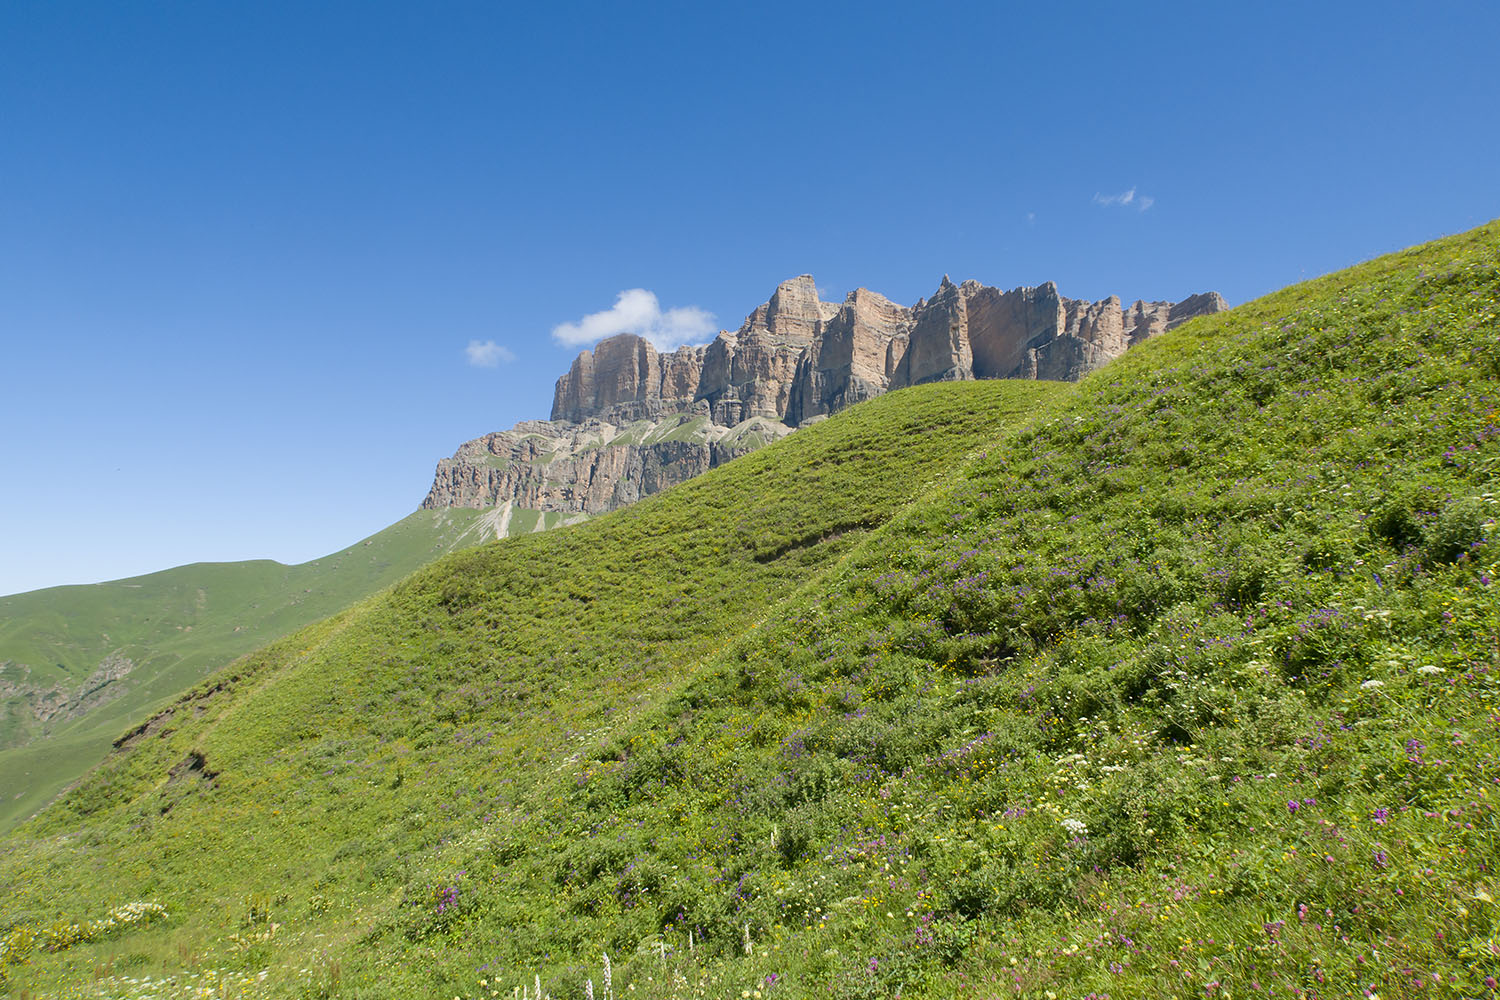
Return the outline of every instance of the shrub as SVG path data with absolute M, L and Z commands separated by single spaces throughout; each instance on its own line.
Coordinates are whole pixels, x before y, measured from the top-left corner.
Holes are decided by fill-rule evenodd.
M 1480 498 L 1464 497 L 1448 503 L 1437 515 L 1426 533 L 1425 560 L 1433 565 L 1453 562 L 1484 540 L 1486 526 L 1489 521 L 1484 503 Z

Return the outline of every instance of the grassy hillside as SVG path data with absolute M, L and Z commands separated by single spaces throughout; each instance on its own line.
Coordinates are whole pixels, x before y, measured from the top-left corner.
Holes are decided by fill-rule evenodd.
M 652 500 L 574 529 L 500 543 L 437 562 L 384 595 L 238 662 L 144 728 L 71 794 L 3 841 L 0 927 L 8 926 L 15 986 L 35 995 L 151 995 L 502 996 L 539 982 L 549 996 L 1305 996 L 1486 996 L 1500 958 L 1495 800 L 1500 791 L 1500 618 L 1492 537 L 1500 455 L 1500 226 L 1495 224 L 1281 292 L 1150 342 L 1071 389 L 991 383 L 930 386 L 879 398 Z
M 319 620 L 392 583 L 442 554 L 485 541 L 483 511 L 419 511 L 350 548 L 311 562 L 289 566 L 267 560 L 196 564 L 109 583 L 59 587 L 0 598 L 0 830 L 8 829 L 98 762 L 121 732 L 210 672 L 282 635 Z M 100 664 L 117 664 L 128 660 L 128 672 L 113 681 Z
M 165 889 L 184 918 L 190 905 L 205 924 L 189 934 L 203 945 L 235 932 L 249 896 L 279 897 L 288 878 L 303 884 L 296 906 L 317 909 L 335 930 L 299 929 L 304 950 L 314 933 L 353 934 L 375 914 L 393 916 L 408 879 L 399 869 L 492 813 L 512 771 L 553 780 L 561 763 L 588 746 L 589 734 L 610 730 L 652 707 L 684 678 L 684 667 L 711 655 L 843 553 L 979 443 L 1020 419 L 1063 387 L 1020 383 L 967 385 L 897 395 L 791 438 L 766 459 L 758 453 L 626 511 L 564 531 L 521 537 L 444 561 L 438 574 L 421 573 L 386 596 L 240 662 L 158 721 L 51 812 L 63 827 L 31 824 L 6 845 L 4 895 L 20 908 L 8 917 L 41 927 L 59 915 L 44 900 L 70 897 L 69 912 L 109 911 L 118 895 L 155 900 Z M 81 854 L 67 832 L 80 822 L 105 838 Z M 291 897 L 272 905 L 273 922 L 282 922 Z M 40 957 L 21 973 L 50 974 Z

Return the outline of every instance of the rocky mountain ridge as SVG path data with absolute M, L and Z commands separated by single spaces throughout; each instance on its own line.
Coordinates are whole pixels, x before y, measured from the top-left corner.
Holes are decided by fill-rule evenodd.
M 711 343 L 662 353 L 640 335 L 620 334 L 580 353 L 556 384 L 550 421 L 529 421 L 466 443 L 439 464 L 423 508 L 493 506 L 508 503 L 527 509 L 585 515 L 604 513 L 692 477 L 784 435 L 801 425 L 891 390 L 934 381 L 998 378 L 1076 380 L 1137 344 L 1197 316 L 1224 310 L 1228 303 L 1216 292 L 1196 294 L 1178 303 L 1137 301 L 1126 307 L 1117 296 L 1096 302 L 1064 298 L 1053 283 L 1004 291 L 969 280 L 955 285 L 946 275 L 934 295 L 907 308 L 862 287 L 837 304 L 821 301 L 810 274 L 785 281 L 733 331 L 721 331 Z

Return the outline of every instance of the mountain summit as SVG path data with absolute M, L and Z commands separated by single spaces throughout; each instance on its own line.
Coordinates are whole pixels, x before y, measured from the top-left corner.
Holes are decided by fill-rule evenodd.
M 1228 304 L 1216 291 L 1194 295 L 1178 303 L 1137 301 L 1126 307 L 1117 296 L 1094 302 L 1064 298 L 1053 283 L 1004 291 L 969 280 L 955 285 L 946 275 L 932 297 L 905 307 L 863 287 L 849 293 L 841 304 L 821 301 L 811 274 L 786 280 L 733 331 L 721 331 L 711 343 L 662 353 L 640 335 L 620 334 L 580 353 L 556 384 L 550 421 L 533 421 L 463 444 L 453 457 L 440 462 L 424 508 L 503 506 L 573 515 L 600 514 L 674 485 L 789 433 L 792 429 L 888 391 L 929 382 L 1000 378 L 1074 381 L 1139 343 L 1197 316 L 1222 311 Z
M 1020 378 L 1074 381 L 1139 342 L 1197 316 L 1228 308 L 1219 293 L 1196 294 L 1180 303 L 1138 301 L 1125 308 L 1117 296 L 1093 303 L 1061 297 L 1054 283 L 1005 291 L 970 280 L 956 286 L 946 276 L 934 295 L 907 308 L 863 287 L 850 293 L 840 305 L 819 301 L 813 276 L 803 275 L 781 283 L 768 301 L 751 313 L 737 331 L 722 331 L 712 343 L 660 355 L 644 338 L 628 334 L 615 336 L 580 354 L 556 386 L 551 420 L 577 423 L 594 417 L 611 422 L 658 419 L 672 413 L 694 413 L 726 427 L 757 416 L 795 426 L 892 389 L 930 382 L 992 378 Z

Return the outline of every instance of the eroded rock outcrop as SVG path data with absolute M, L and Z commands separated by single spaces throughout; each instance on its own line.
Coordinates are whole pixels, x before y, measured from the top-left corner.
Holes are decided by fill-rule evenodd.
M 135 662 L 118 650 L 107 654 L 77 689 L 57 682 L 44 685 L 33 681 L 31 666 L 8 661 L 0 664 L 0 703 L 16 725 L 18 745 L 24 745 L 28 734 L 38 726 L 77 718 L 125 694 L 126 686 L 123 682 L 135 667 Z
M 789 433 L 794 427 L 891 390 L 934 381 L 997 378 L 1076 380 L 1137 344 L 1195 317 L 1228 308 L 1218 293 L 1196 294 L 1178 303 L 1137 301 L 1127 306 L 1114 296 L 1095 302 L 1064 298 L 1053 283 L 1005 291 L 970 280 L 956 285 L 946 275 L 933 295 L 908 308 L 861 287 L 837 304 L 821 301 L 811 275 L 783 281 L 768 301 L 751 312 L 736 331 L 722 331 L 711 343 L 662 353 L 641 337 L 623 333 L 579 354 L 555 386 L 551 421 L 530 421 L 467 443 L 440 464 L 423 507 L 513 505 L 524 509 L 588 515 L 606 512 L 667 488 Z
M 525 421 L 510 431 L 490 434 L 462 445 L 453 457 L 439 461 L 434 484 L 422 507 L 490 507 L 509 502 L 524 510 L 593 515 L 616 509 L 691 478 L 791 432 L 791 428 L 778 421 L 758 417 L 730 427 L 715 424 L 703 415 L 671 414 L 659 421 L 638 420 L 614 424 L 593 417 L 581 422 Z

